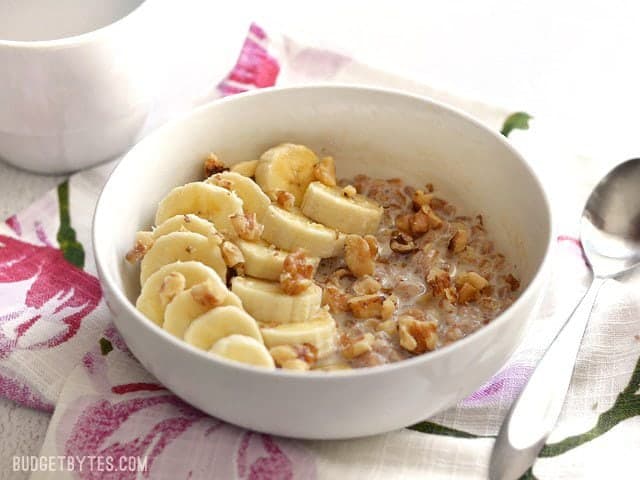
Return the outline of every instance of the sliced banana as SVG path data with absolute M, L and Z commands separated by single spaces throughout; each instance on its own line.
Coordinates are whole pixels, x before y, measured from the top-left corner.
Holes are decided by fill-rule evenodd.
M 233 172 L 238 173 L 244 176 L 249 177 L 254 177 L 257 166 L 259 160 L 252 160 L 240 162 L 232 166 L 230 170 Z
M 238 239 L 237 244 L 243 254 L 245 261 L 245 274 L 252 277 L 269 280 L 277 281 L 282 273 L 284 261 L 289 252 L 284 251 L 276 248 L 263 241 L 253 242 Z M 310 262 L 317 268 L 320 259 L 316 257 L 309 257 Z
M 284 250 L 293 251 L 299 248 L 305 249 L 311 256 L 326 258 L 342 255 L 344 246 L 345 235 L 323 225 L 314 222 L 305 216 L 297 208 L 289 212 L 272 204 L 267 210 L 263 219 L 264 229 L 262 238 L 280 248 Z
M 229 189 L 236 193 L 243 203 L 243 209 L 245 213 L 255 213 L 258 221 L 261 221 L 265 211 L 271 203 L 270 199 L 252 179 L 235 172 L 227 171 L 210 176 L 206 181 L 206 183 Z
M 204 350 L 209 350 L 219 340 L 230 335 L 237 334 L 248 336 L 262 343 L 262 337 L 256 322 L 249 314 L 240 308 L 235 306 L 220 306 L 209 311 L 192 321 L 184 334 L 184 340 L 188 343 Z
M 185 277 L 185 288 L 187 289 L 194 285 L 202 283 L 208 280 L 216 281 L 220 279 L 219 275 L 210 267 L 196 261 L 179 262 L 179 261 L 171 264 L 165 265 L 150 276 L 144 284 L 140 294 L 136 302 L 136 308 L 153 322 L 159 325 L 163 324 L 164 316 L 166 305 L 161 298 L 161 289 L 166 276 L 172 273 L 178 273 Z
M 307 321 L 320 306 L 322 298 L 322 289 L 314 284 L 298 295 L 287 295 L 281 289 L 278 283 L 244 277 L 235 277 L 232 281 L 232 291 L 241 299 L 244 309 L 259 322 L 270 324 L 275 324 Z
M 226 233 L 234 232 L 229 216 L 242 213 L 242 200 L 234 193 L 221 187 L 202 182 L 193 182 L 173 189 L 159 204 L 155 220 L 156 225 L 160 225 L 166 220 L 176 215 L 183 214 L 193 214 L 211 221 L 219 231 Z
M 212 309 L 212 308 L 195 300 L 190 289 L 177 294 L 167 306 L 164 312 L 164 321 L 162 324 L 163 329 L 177 337 L 183 339 L 186 330 L 192 321 Z M 227 296 L 220 306 L 234 306 L 242 308 L 242 303 L 238 296 L 229 291 Z
M 172 232 L 157 239 L 141 261 L 141 268 L 140 281 L 142 286 L 151 275 L 163 266 L 178 261 L 199 261 L 213 268 L 220 277 L 226 279 L 226 266 L 221 253 L 218 238 L 213 238 L 190 232 Z
M 314 180 L 313 166 L 319 161 L 315 153 L 305 146 L 288 143 L 283 143 L 266 151 L 260 158 L 255 173 L 256 181 L 269 197 L 275 200 L 278 191 L 287 191 L 294 195 L 296 207 L 300 205 L 305 191 L 309 183 Z
M 219 235 L 213 223 L 194 214 L 180 214 L 169 218 L 153 230 L 153 238 L 156 239 L 173 232 L 183 231 L 188 231 L 208 237 L 215 237 Z
M 323 358 L 332 353 L 336 347 L 336 326 L 335 321 L 331 315 L 324 309 L 319 309 L 308 322 L 300 322 L 283 324 L 275 327 L 263 327 L 261 330 L 265 344 L 269 349 L 279 345 L 294 345 L 306 343 L 313 345 L 317 350 L 318 354 L 318 358 Z
M 275 369 L 275 364 L 273 359 L 264 345 L 253 338 L 245 335 L 234 334 L 217 341 L 209 351 L 211 354 L 242 363 L 270 369 Z
M 303 214 L 315 221 L 344 233 L 363 235 L 376 233 L 382 217 L 383 211 L 382 207 L 362 195 L 357 194 L 352 197 L 345 196 L 342 189 L 338 187 L 330 187 L 318 182 L 311 182 L 304 195 L 301 208 Z

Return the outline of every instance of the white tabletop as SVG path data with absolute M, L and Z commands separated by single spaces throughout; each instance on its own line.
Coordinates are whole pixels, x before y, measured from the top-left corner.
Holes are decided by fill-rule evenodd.
M 376 66 L 417 79 L 432 86 L 515 110 L 526 110 L 562 135 L 568 143 L 575 145 L 575 151 L 597 158 L 628 158 L 640 151 L 635 116 L 640 107 L 640 67 L 637 61 L 635 28 L 640 10 L 630 2 L 542 1 L 535 2 L 494 0 L 453 2 L 429 1 L 346 2 L 330 0 L 311 2 L 245 0 L 242 10 L 251 13 L 247 18 L 288 34 L 301 41 L 341 51 Z M 46 430 L 49 416 L 0 399 L 0 472 L 11 472 L 12 455 L 37 455 Z M 46 177 L 22 172 L 0 162 L 0 217 L 5 217 L 29 204 L 60 181 L 62 177 Z M 223 22 L 214 22 L 213 28 L 224 28 Z

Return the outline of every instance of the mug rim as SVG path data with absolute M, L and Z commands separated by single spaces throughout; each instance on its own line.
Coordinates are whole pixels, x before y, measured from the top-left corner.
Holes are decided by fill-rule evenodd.
M 8 40 L 0 37 L 0 48 L 4 47 L 26 49 L 41 49 L 67 47 L 88 43 L 106 34 L 108 30 L 119 27 L 125 22 L 129 22 L 132 18 L 140 15 L 142 11 L 147 9 L 148 4 L 153 3 L 155 0 L 143 0 L 135 8 L 125 15 L 99 28 L 82 33 L 49 40 Z

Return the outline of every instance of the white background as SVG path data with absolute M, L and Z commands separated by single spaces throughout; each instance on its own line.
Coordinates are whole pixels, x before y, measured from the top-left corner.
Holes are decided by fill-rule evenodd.
M 596 159 L 619 160 L 640 155 L 640 141 L 638 115 L 640 109 L 639 8 L 630 1 L 558 1 L 480 0 L 453 2 L 439 1 L 284 1 L 247 0 L 240 2 L 223 2 L 220 8 L 235 9 L 235 14 L 254 20 L 272 30 L 279 30 L 301 41 L 336 50 L 378 67 L 411 77 L 438 88 L 515 110 L 526 110 L 535 117 L 537 124 L 556 132 L 574 151 Z M 10 471 L 12 455 L 37 454 L 46 429 L 48 415 L 19 407 L 0 399 L 0 478 Z M 59 177 L 41 177 L 21 172 L 0 163 L 0 214 L 2 218 L 24 207 L 58 182 Z M 225 12 L 221 10 L 211 18 L 211 29 L 227 29 L 234 22 L 225 22 Z

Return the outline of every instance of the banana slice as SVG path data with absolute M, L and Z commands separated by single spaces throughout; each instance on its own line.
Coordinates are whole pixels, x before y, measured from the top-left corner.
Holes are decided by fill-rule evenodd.
M 317 350 L 318 354 L 318 358 L 323 358 L 332 353 L 336 347 L 336 326 L 335 321 L 331 315 L 324 309 L 319 309 L 308 322 L 300 322 L 283 324 L 275 327 L 263 327 L 261 330 L 266 348 L 271 348 L 280 345 L 293 345 L 307 343 L 312 344 Z
M 243 203 L 243 209 L 245 213 L 255 213 L 258 221 L 261 221 L 265 211 L 271 203 L 269 198 L 252 179 L 235 172 L 227 171 L 210 176 L 206 181 L 206 183 L 229 189 L 236 193 Z
M 212 308 L 195 300 L 190 289 L 182 292 L 175 296 L 172 301 L 168 304 L 164 312 L 164 321 L 162 324 L 162 328 L 177 337 L 183 339 L 186 330 L 192 321 L 212 309 Z M 227 296 L 220 306 L 235 306 L 242 309 L 242 303 L 238 296 L 229 291 Z
M 218 238 L 208 238 L 202 235 L 191 232 L 172 232 L 157 239 L 141 261 L 141 268 L 140 281 L 142 286 L 151 275 L 163 266 L 178 261 L 184 261 L 197 260 L 214 269 L 221 279 L 226 279 L 226 266 L 221 253 Z
M 278 191 L 287 191 L 294 195 L 296 207 L 300 205 L 305 191 L 309 183 L 314 180 L 313 166 L 319 161 L 315 153 L 305 146 L 288 143 L 284 143 L 266 151 L 261 157 L 256 168 L 255 175 L 256 181 L 271 199 L 275 200 Z
M 193 214 L 181 214 L 169 218 L 153 230 L 153 238 L 156 239 L 173 232 L 183 231 L 188 231 L 202 235 L 206 237 L 215 237 L 218 233 L 214 225 L 209 221 Z
M 241 299 L 244 309 L 259 322 L 271 324 L 275 324 L 307 321 L 320 306 L 322 298 L 322 289 L 314 284 L 298 295 L 287 295 L 281 289 L 278 283 L 244 277 L 235 277 L 232 281 L 232 291 Z
M 262 337 L 256 322 L 247 312 L 235 306 L 221 306 L 211 310 L 192 321 L 184 334 L 184 340 L 188 343 L 204 350 L 209 350 L 219 340 L 230 335 L 237 334 L 248 336 L 262 343 Z
M 245 274 L 252 277 L 268 280 L 277 281 L 282 273 L 284 261 L 289 252 L 277 249 L 263 241 L 251 242 L 240 239 L 236 242 L 244 257 L 245 261 Z M 320 260 L 318 257 L 310 257 L 309 259 L 316 269 Z
M 193 182 L 173 189 L 159 204 L 155 220 L 156 225 L 160 225 L 166 220 L 176 215 L 183 214 L 194 214 L 212 222 L 218 230 L 227 233 L 233 233 L 234 231 L 228 216 L 242 213 L 242 200 L 234 193 L 221 187 L 201 182 Z
M 342 189 L 338 187 L 330 187 L 318 182 L 311 182 L 304 195 L 301 208 L 303 214 L 315 221 L 344 233 L 363 235 L 376 233 L 382 217 L 383 211 L 382 207 L 362 195 L 357 194 L 352 197 L 345 196 Z
M 280 248 L 291 252 L 299 248 L 303 248 L 312 256 L 323 258 L 327 258 L 342 255 L 344 247 L 345 235 L 323 225 L 314 222 L 305 216 L 297 209 L 290 211 L 271 205 L 267 210 L 263 219 L 264 229 L 262 238 Z
M 273 359 L 264 345 L 253 338 L 243 335 L 234 334 L 217 341 L 209 351 L 211 354 L 242 363 L 270 369 L 275 369 L 275 364 Z
M 161 288 L 166 276 L 172 273 L 180 273 L 185 279 L 185 288 L 189 288 L 194 285 L 202 283 L 208 280 L 216 281 L 220 279 L 219 275 L 210 267 L 196 261 L 188 261 L 186 262 L 177 262 L 163 266 L 147 279 L 136 302 L 136 308 L 153 322 L 161 326 L 163 322 L 166 305 L 161 298 Z

